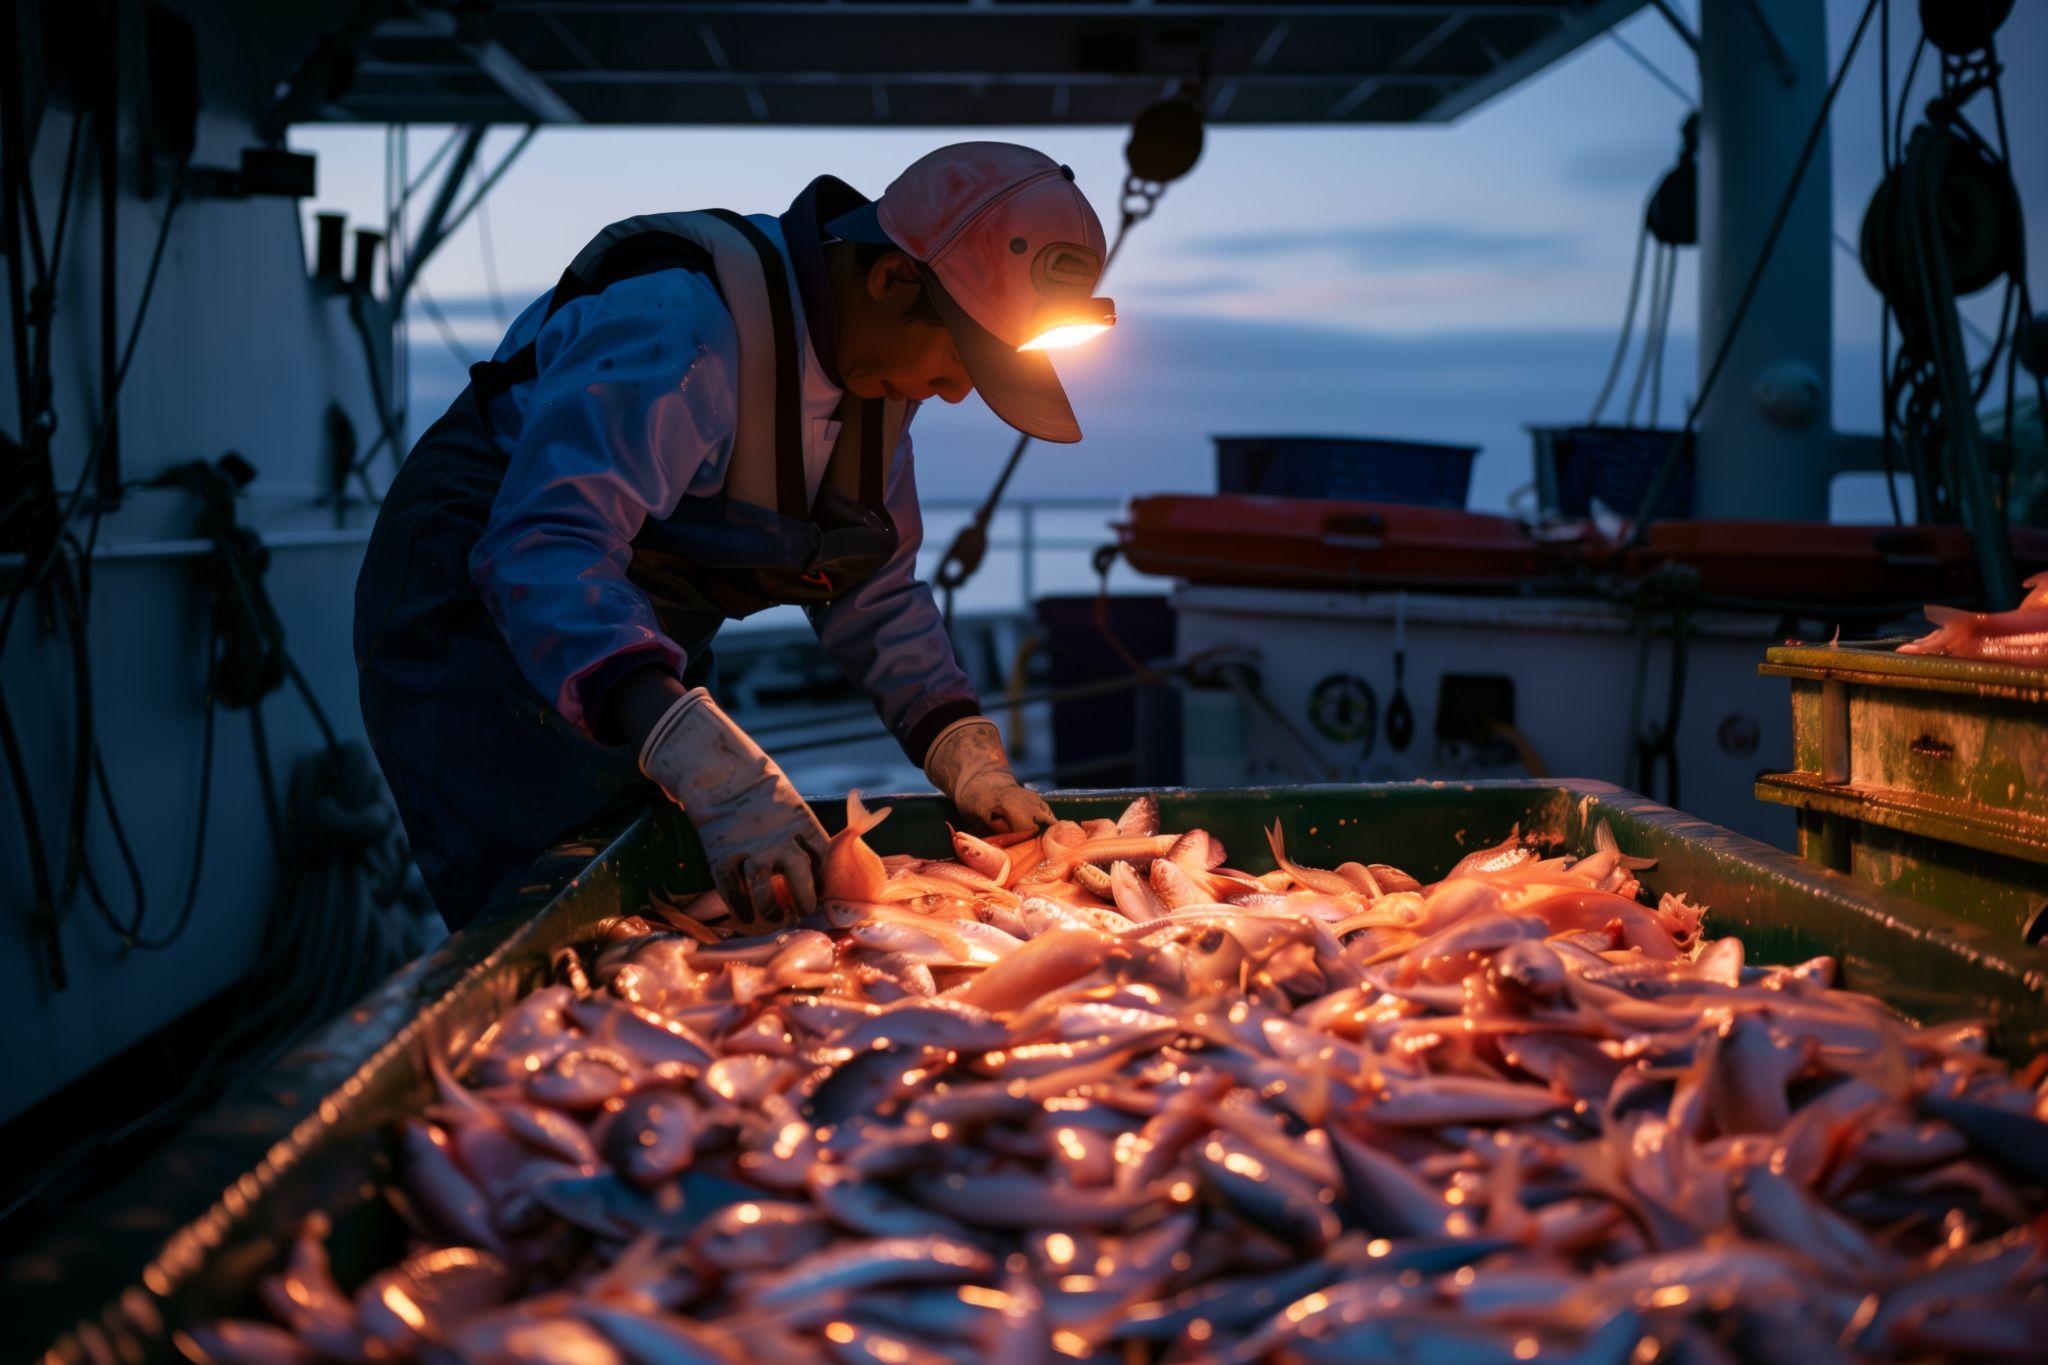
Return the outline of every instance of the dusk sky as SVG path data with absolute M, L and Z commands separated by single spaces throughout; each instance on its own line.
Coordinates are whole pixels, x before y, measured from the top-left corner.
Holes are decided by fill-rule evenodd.
M 1403 436 L 1481 445 L 1471 504 L 1498 509 L 1529 477 L 1527 423 L 1582 421 L 1606 366 L 1620 317 L 1644 197 L 1673 159 L 1688 104 L 1605 37 L 1455 124 L 1330 129 L 1213 127 L 1202 161 L 1135 233 L 1105 284 L 1122 318 L 1113 335 L 1061 361 L 1088 439 L 1080 448 L 1034 450 L 1017 490 L 1107 496 L 1213 488 L 1212 433 L 1276 431 Z M 1107 221 L 1121 180 L 1124 129 L 869 130 L 545 129 L 491 196 L 487 220 L 471 220 L 424 272 L 469 352 L 487 353 L 498 334 L 483 235 L 508 317 L 549 286 L 580 246 L 607 222 L 636 213 L 703 206 L 777 212 L 812 175 L 829 171 L 876 195 L 902 166 L 931 147 L 967 136 L 1026 141 L 1069 163 Z M 2001 35 L 2009 115 L 2034 261 L 2048 259 L 2048 91 L 2036 76 L 2048 54 L 2048 4 L 2022 4 Z M 973 398 L 957 410 L 929 404 L 916 424 L 921 485 L 927 497 L 978 497 L 1011 443 L 1007 431 Z M 1879 170 L 1876 35 L 1874 25 L 1833 118 L 1833 183 L 1837 230 L 1852 242 Z M 1845 430 L 1875 430 L 1877 300 L 1845 251 L 1835 254 L 1835 421 Z M 381 213 L 385 139 L 382 128 L 299 128 L 294 144 L 321 153 L 321 207 L 373 222 Z M 1695 252 L 1682 258 L 1662 417 L 1673 422 L 1694 381 Z M 433 418 L 459 383 L 456 360 L 417 316 L 413 330 L 415 430 Z M 1618 32 L 1689 92 L 1698 88 L 1690 53 L 1647 8 Z M 1828 0 L 1832 68 L 1862 8 L 1858 0 Z M 1894 81 L 1910 56 L 1913 5 L 1894 5 Z M 416 172 L 446 130 L 414 128 L 409 151 Z M 1966 309 L 1987 329 L 1995 324 L 1995 289 Z M 1867 486 L 1848 503 L 1873 516 L 1883 499 Z M 486 163 L 516 135 L 501 129 L 486 143 Z M 1934 84 L 1925 61 L 1914 110 Z

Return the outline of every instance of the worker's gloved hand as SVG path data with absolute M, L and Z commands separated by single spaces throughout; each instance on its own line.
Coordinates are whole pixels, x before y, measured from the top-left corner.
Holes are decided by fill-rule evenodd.
M 757 932 L 815 910 L 828 836 L 778 765 L 720 708 L 705 689 L 686 691 L 650 730 L 639 754 L 640 770 L 682 807 L 701 837 L 716 884 L 743 932 Z M 787 906 L 776 894 L 773 879 L 779 875 L 786 886 Z
M 979 716 L 960 719 L 942 730 L 925 757 L 924 769 L 928 777 L 965 817 L 1000 832 L 1019 833 L 1051 824 L 1055 818 L 1044 800 L 1017 780 L 1007 758 L 1000 734 L 994 722 Z

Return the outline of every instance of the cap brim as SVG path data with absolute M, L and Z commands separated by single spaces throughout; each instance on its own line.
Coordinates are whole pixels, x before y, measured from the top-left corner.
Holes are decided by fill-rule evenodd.
M 997 416 L 1024 435 L 1053 443 L 1070 444 L 1081 441 L 1082 432 L 1046 352 L 1020 351 L 982 327 L 955 301 L 928 267 L 918 264 L 936 310 L 949 331 L 978 394 Z
M 879 201 L 872 201 L 825 224 L 825 232 L 843 241 L 899 247 L 881 226 L 879 220 Z

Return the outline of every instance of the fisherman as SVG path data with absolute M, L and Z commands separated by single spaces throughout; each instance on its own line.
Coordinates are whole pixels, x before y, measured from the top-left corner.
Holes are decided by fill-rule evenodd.
M 459 926 L 559 837 L 642 798 L 648 780 L 683 808 L 702 839 L 714 879 L 742 924 L 759 927 L 815 907 L 826 835 L 787 777 L 718 703 L 711 641 L 722 624 L 783 602 L 802 605 L 822 645 L 868 694 L 891 734 L 968 822 L 1015 833 L 1050 822 L 1048 806 L 1013 774 L 996 726 L 984 717 L 915 563 L 922 536 L 907 425 L 924 399 L 960 402 L 973 390 L 1012 428 L 1047 442 L 1077 442 L 1082 434 L 1046 353 L 1113 325 L 1111 302 L 1092 296 L 1105 251 L 1101 224 L 1066 167 L 1025 146 L 976 141 L 944 147 L 916 161 L 873 203 L 834 176 L 816 178 L 780 217 L 712 211 L 635 217 L 607 227 L 518 319 L 446 413 L 420 438 L 383 501 L 357 588 L 355 638 L 364 719 L 425 878 L 446 921 Z

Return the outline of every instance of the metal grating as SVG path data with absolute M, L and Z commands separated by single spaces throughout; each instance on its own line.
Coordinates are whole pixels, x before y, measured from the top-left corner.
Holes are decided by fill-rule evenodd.
M 323 83 L 324 100 L 294 103 L 289 118 L 329 121 L 962 126 L 1123 123 L 1192 74 L 1204 78 L 1210 119 L 1251 125 L 1450 121 L 1558 59 L 1641 7 L 1645 0 L 1496 0 L 1492 3 L 1246 3 L 1242 0 L 823 0 L 466 0 L 454 4 L 418 2 L 362 9 L 329 40 L 353 54 L 353 76 Z

